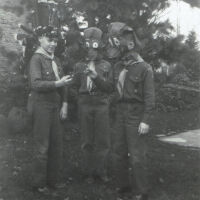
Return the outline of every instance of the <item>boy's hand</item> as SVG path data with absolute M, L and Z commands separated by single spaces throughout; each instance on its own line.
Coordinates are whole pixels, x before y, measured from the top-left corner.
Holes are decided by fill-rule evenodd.
M 143 122 L 141 122 L 139 126 L 138 131 L 139 135 L 144 135 L 148 133 L 149 131 L 149 125 Z
M 97 73 L 95 69 L 91 69 L 87 68 L 86 67 L 85 74 L 91 78 L 91 79 L 95 79 L 97 77 Z
M 86 71 L 85 69 L 85 74 L 91 78 L 91 79 L 95 79 L 97 77 L 97 73 L 95 69 L 95 65 L 94 61 L 90 61 L 87 66 Z
M 65 102 L 64 102 L 61 108 L 60 112 L 60 116 L 61 120 L 65 120 L 67 118 L 68 112 L 68 104 Z
M 69 75 L 65 75 L 67 76 L 63 76 L 60 80 L 56 81 L 55 82 L 56 87 L 61 87 L 67 85 L 72 81 L 72 77 Z

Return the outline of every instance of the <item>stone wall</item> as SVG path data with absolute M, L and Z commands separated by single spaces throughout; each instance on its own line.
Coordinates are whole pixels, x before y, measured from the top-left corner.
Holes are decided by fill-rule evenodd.
M 14 38 L 15 34 L 22 31 L 18 28 L 18 23 L 24 24 L 26 21 L 27 12 L 25 8 L 26 7 L 21 4 L 21 0 L 1 0 L 0 3 L 0 114 L 3 113 L 8 112 L 10 108 L 16 104 L 21 104 L 20 99 L 23 92 L 23 88 L 20 89 L 16 87 L 15 81 L 13 84 L 13 80 L 18 80 L 22 76 L 19 72 L 19 56 L 22 50 L 22 48 L 19 44 Z

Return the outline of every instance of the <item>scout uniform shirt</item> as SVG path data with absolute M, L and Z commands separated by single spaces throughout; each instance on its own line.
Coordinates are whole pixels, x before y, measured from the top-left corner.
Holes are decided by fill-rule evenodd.
M 154 109 L 155 99 L 154 85 L 153 76 L 153 72 L 151 66 L 146 63 L 137 53 L 133 52 L 128 52 L 122 59 L 122 60 L 117 63 L 116 64 L 114 68 L 114 77 L 117 88 L 117 102 L 138 103 L 140 103 L 144 105 L 144 112 L 142 122 L 149 124 L 149 119 L 153 109 Z
M 55 81 L 60 79 L 63 75 L 63 73 L 60 62 L 59 61 L 56 57 L 52 57 L 50 56 L 40 48 L 39 48 L 32 57 L 30 66 L 32 66 L 30 69 L 30 80 L 31 94 L 30 94 L 33 99 L 40 102 L 45 102 L 49 105 L 50 104 L 55 106 L 60 105 L 61 102 L 66 102 L 67 98 L 66 91 L 64 87 L 58 88 L 56 88 L 55 83 Z
M 80 95 L 91 95 L 106 96 L 113 91 L 113 74 L 112 72 L 110 63 L 106 61 L 101 59 L 102 60 L 97 60 L 93 63 L 85 61 L 86 62 L 80 62 L 75 65 L 74 71 L 75 75 L 74 76 L 73 83 L 78 89 L 79 96 Z M 95 79 L 91 79 L 83 72 L 89 67 L 94 67 L 98 75 Z

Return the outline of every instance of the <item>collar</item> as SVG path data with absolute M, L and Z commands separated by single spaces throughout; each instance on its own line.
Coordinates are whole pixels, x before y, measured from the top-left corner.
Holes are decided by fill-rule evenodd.
M 46 52 L 42 47 L 39 47 L 36 51 L 35 53 L 41 54 L 48 58 L 49 59 L 53 60 L 54 58 L 54 54 L 51 55 Z
M 93 61 L 96 62 L 97 62 L 101 60 L 102 58 L 102 56 L 99 52 L 95 60 Z M 88 57 L 86 57 L 85 60 L 87 62 L 91 61 L 91 59 L 90 61 Z
M 128 52 L 125 56 L 122 57 L 122 61 L 125 67 L 139 63 L 144 62 L 143 58 L 136 52 L 132 51 Z

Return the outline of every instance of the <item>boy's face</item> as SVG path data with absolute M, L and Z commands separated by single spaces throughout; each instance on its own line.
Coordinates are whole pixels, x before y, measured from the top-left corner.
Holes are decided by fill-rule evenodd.
M 86 39 L 85 41 L 85 45 L 87 53 L 88 59 L 92 61 L 96 60 L 96 59 L 98 55 L 99 43 L 101 43 L 97 40 L 93 39 Z
M 120 38 L 120 49 L 123 51 L 129 51 L 133 49 L 134 49 L 135 46 L 133 34 L 131 33 L 125 33 L 127 34 L 123 34 Z
M 109 38 L 109 45 L 113 48 L 108 48 L 109 52 L 110 51 L 108 55 L 110 55 L 110 58 L 118 57 L 121 51 L 122 54 L 133 49 L 134 49 L 135 46 L 133 33 L 132 32 L 130 33 L 131 32 L 127 32 L 121 35 L 122 36 L 117 36 Z
M 53 54 L 57 45 L 57 43 L 58 39 L 56 38 L 51 38 L 44 36 L 43 36 L 39 37 L 40 46 L 48 53 L 51 54 Z

